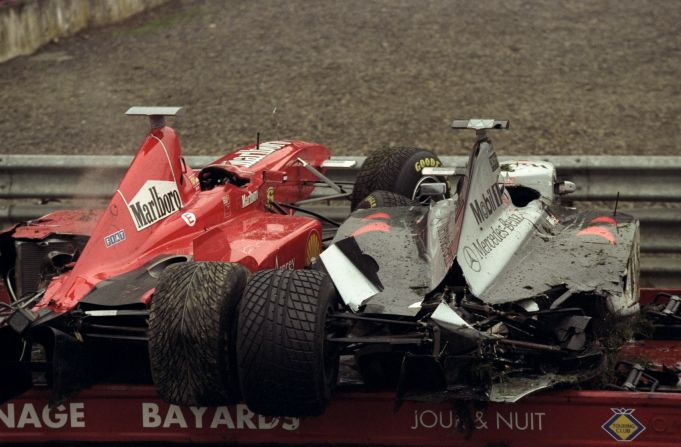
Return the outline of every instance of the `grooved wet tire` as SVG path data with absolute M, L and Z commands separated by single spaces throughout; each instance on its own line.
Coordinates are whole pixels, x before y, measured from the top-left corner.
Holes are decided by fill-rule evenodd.
M 356 209 L 367 209 L 385 207 L 412 206 L 419 204 L 415 201 L 410 199 L 402 195 L 388 191 L 380 191 L 374 191 L 366 196 L 366 197 L 357 204 Z
M 237 362 L 242 395 L 249 408 L 256 413 L 269 416 L 292 416 L 299 417 L 319 415 L 325 410 L 335 387 L 338 373 L 339 354 L 337 348 L 326 340 L 326 320 L 329 309 L 336 301 L 336 291 L 329 277 L 323 272 L 312 270 L 268 270 L 256 273 L 249 281 L 239 307 L 237 355 Z
M 248 270 L 240 264 L 217 262 L 184 262 L 168 266 L 161 275 L 151 303 L 149 322 L 149 355 L 152 378 L 161 398 L 173 404 L 200 406 L 212 406 L 237 402 L 240 398 L 235 361 L 235 333 L 237 307 L 248 277 Z
M 421 170 L 425 167 L 442 166 L 439 159 L 432 151 L 413 147 L 384 147 L 369 154 L 357 176 L 351 198 L 351 207 L 353 211 L 361 201 L 370 193 L 377 190 L 383 190 L 393 192 L 411 198 L 414 190 L 421 177 Z

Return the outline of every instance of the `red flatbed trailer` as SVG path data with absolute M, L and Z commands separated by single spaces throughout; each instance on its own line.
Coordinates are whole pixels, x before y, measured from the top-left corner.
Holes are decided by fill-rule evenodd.
M 48 406 L 49 391 L 36 389 L 0 406 L 0 443 L 86 442 L 144 443 L 148 442 L 260 444 L 264 443 L 297 444 L 355 444 L 421 446 L 607 446 L 625 443 L 642 446 L 681 446 L 681 393 L 575 390 L 543 392 L 512 404 L 491 404 L 465 412 L 474 429 L 468 430 L 452 403 L 425 403 L 405 401 L 395 412 L 395 393 L 389 392 L 340 391 L 322 417 L 304 419 L 263 417 L 252 413 L 244 404 L 210 408 L 180 407 L 160 401 L 151 386 L 99 385 L 83 392 L 62 405 L 52 409 Z M 629 344 L 624 349 L 634 357 L 642 357 L 673 366 L 681 360 L 681 342 L 669 340 L 645 340 Z M 641 296 L 642 303 L 648 301 L 659 291 L 643 290 Z

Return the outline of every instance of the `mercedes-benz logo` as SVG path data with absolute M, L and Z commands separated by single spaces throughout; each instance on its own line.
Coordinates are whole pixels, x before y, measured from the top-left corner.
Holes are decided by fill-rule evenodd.
M 476 272 L 480 272 L 481 268 L 481 264 L 474 252 L 469 246 L 464 246 L 464 256 L 467 264 L 472 270 Z

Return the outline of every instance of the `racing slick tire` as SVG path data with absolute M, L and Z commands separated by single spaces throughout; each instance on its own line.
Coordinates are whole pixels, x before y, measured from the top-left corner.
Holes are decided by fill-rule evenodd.
M 161 275 L 152 299 L 149 318 L 149 357 L 153 381 L 161 398 L 173 404 L 200 406 L 211 406 L 235 403 L 240 399 L 237 374 L 235 366 L 235 339 L 237 306 L 247 281 L 248 270 L 240 264 L 217 262 L 182 262 L 167 267 Z
M 411 198 L 417 185 L 422 178 L 421 170 L 425 167 L 434 167 L 443 165 L 438 157 L 432 152 L 428 150 L 414 147 L 384 147 L 369 154 L 357 175 L 351 198 L 351 210 L 356 209 L 358 204 L 370 193 L 377 190 L 383 190 L 393 192 Z
M 268 416 L 302 417 L 319 415 L 326 409 L 336 385 L 340 358 L 337 346 L 326 340 L 329 329 L 327 317 L 332 307 L 338 302 L 337 293 L 329 277 L 324 272 L 313 270 L 288 270 L 278 269 L 258 272 L 249 281 L 239 306 L 237 354 L 237 362 L 242 395 L 249 408 L 256 413 Z
M 368 209 L 384 207 L 390 207 L 409 206 L 418 205 L 418 203 L 400 194 L 394 193 L 394 192 L 378 190 L 379 191 L 374 191 L 368 195 L 358 203 L 355 209 Z

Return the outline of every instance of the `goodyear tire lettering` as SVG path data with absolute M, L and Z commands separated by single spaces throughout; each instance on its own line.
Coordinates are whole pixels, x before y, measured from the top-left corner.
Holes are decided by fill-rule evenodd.
M 420 160 L 415 163 L 415 168 L 416 172 L 421 172 L 422 169 L 426 167 L 437 167 L 441 166 L 441 162 L 434 158 L 430 157 L 428 158 L 424 158 Z

